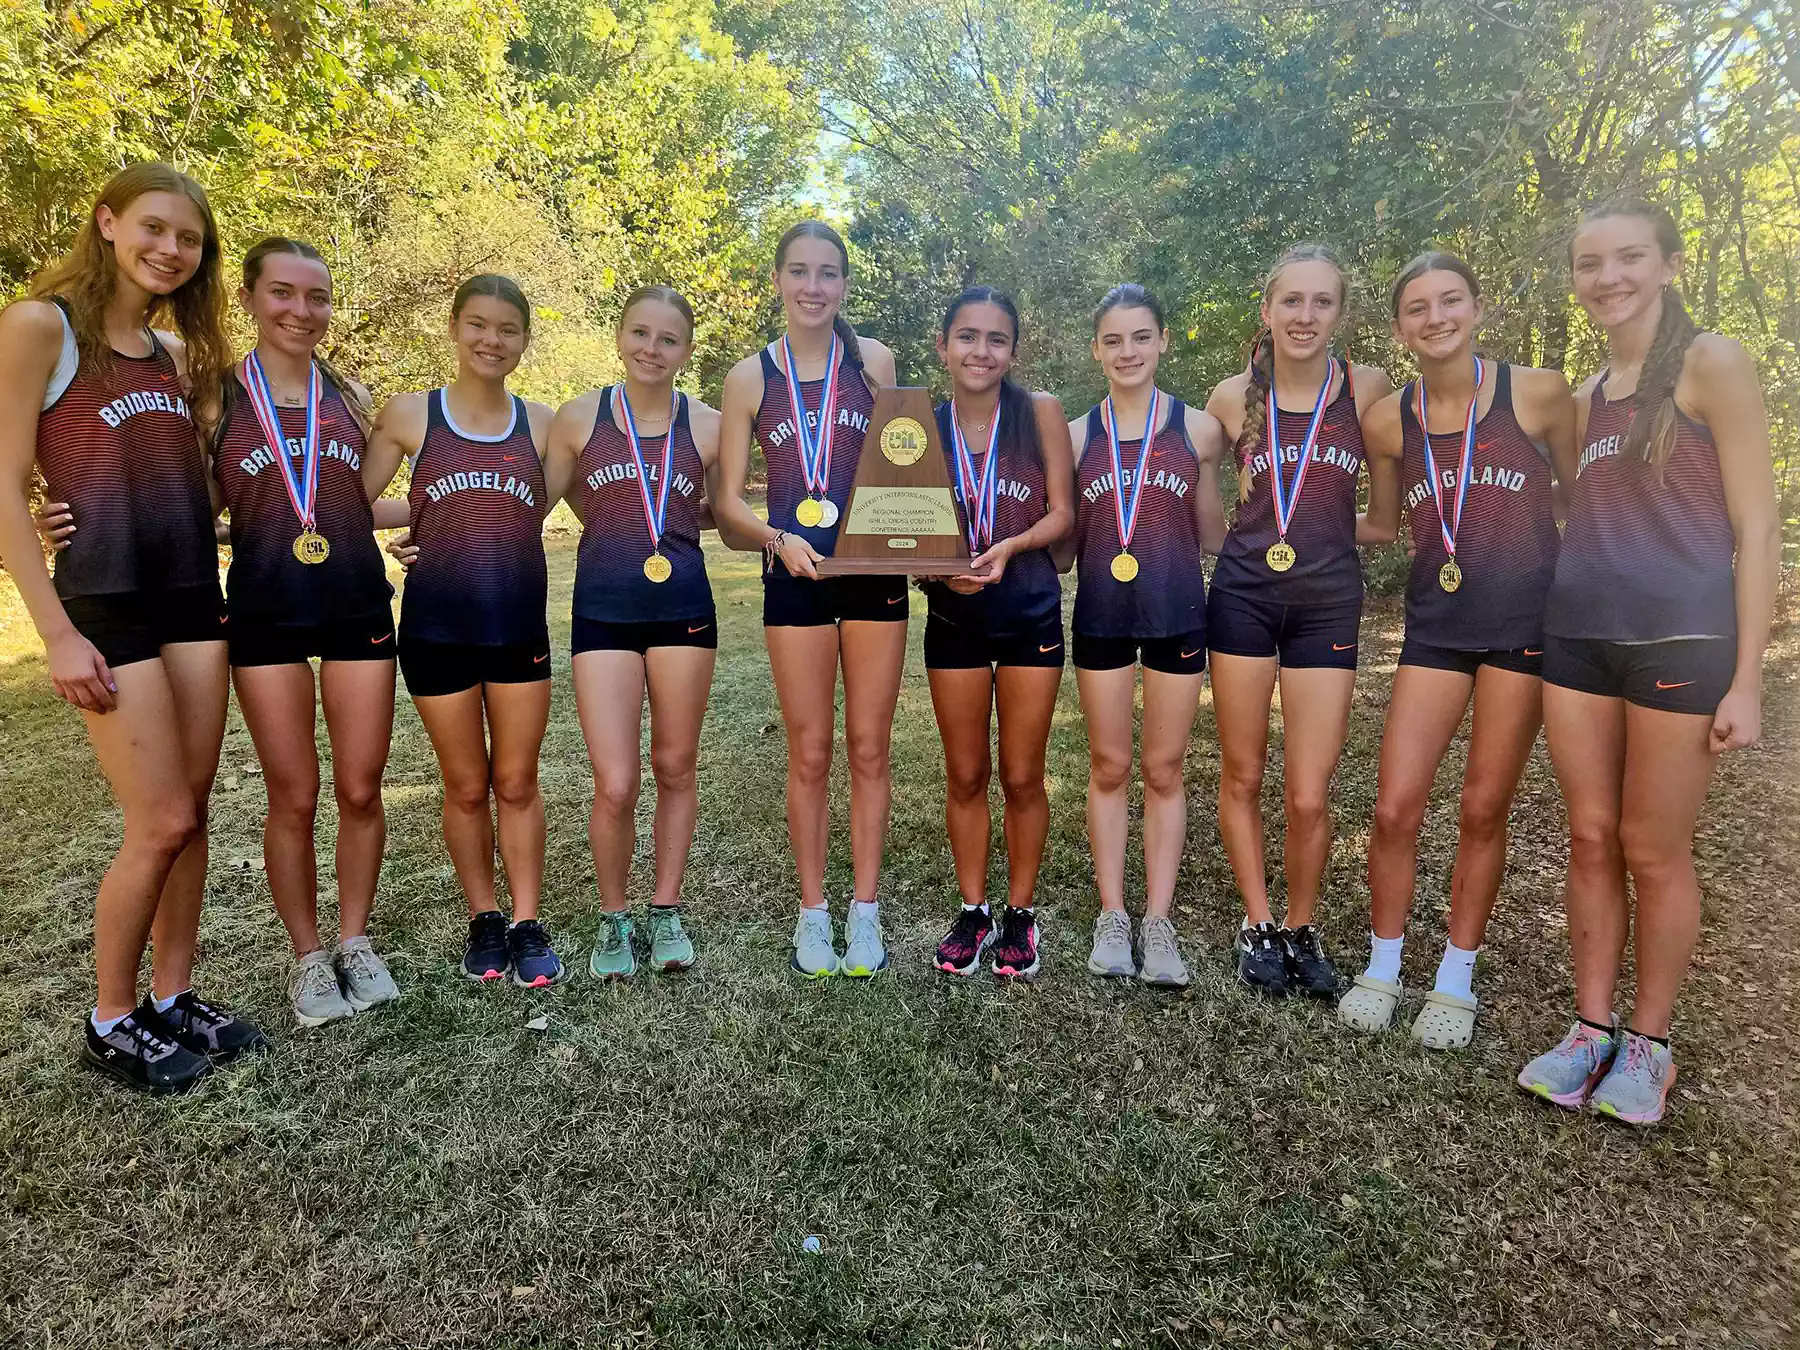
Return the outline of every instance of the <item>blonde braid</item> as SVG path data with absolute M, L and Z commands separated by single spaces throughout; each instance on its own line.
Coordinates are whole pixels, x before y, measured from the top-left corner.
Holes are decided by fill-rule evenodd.
M 1624 456 L 1649 462 L 1660 481 L 1676 440 L 1678 412 L 1674 394 L 1684 363 L 1686 351 L 1701 330 L 1673 285 L 1664 288 L 1661 317 L 1640 373 L 1635 400 L 1638 409 L 1649 413 L 1647 417 L 1634 417 L 1620 452 Z
M 1265 328 L 1252 343 L 1248 361 L 1249 378 L 1245 386 L 1242 428 L 1234 448 L 1239 464 L 1239 503 L 1248 502 L 1252 486 L 1251 460 L 1267 428 L 1267 396 L 1273 380 L 1273 345 L 1272 332 Z

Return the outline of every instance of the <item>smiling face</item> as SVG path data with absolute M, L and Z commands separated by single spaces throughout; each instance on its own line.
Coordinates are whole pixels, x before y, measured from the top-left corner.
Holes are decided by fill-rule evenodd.
M 1289 362 L 1302 362 L 1322 355 L 1342 317 L 1344 305 L 1344 278 L 1334 264 L 1321 260 L 1308 259 L 1288 263 L 1270 280 L 1261 308 L 1262 323 L 1271 331 L 1277 356 Z
M 1393 334 L 1416 355 L 1427 360 L 1446 360 L 1468 353 L 1485 314 L 1484 301 L 1472 294 L 1469 284 L 1458 272 L 1447 268 L 1433 268 L 1412 279 L 1402 291 L 1393 323 Z
M 1638 319 L 1659 302 L 1662 290 L 1678 276 L 1682 259 L 1679 253 L 1665 255 L 1651 220 L 1641 215 L 1619 214 L 1589 219 L 1578 229 L 1571 246 L 1572 277 L 1576 298 L 1596 324 L 1605 329 L 1614 329 Z
M 160 190 L 141 193 L 117 212 L 103 204 L 96 208 L 95 223 L 102 236 L 113 245 L 113 256 L 121 277 L 153 296 L 168 296 L 194 277 L 200 267 L 207 236 L 205 219 L 195 202 L 181 193 Z
M 685 315 L 672 304 L 658 298 L 645 298 L 632 305 L 622 317 L 617 337 L 619 355 L 627 370 L 645 382 L 655 384 L 670 381 L 693 352 L 693 335 Z
M 264 258 L 252 289 L 239 288 L 238 300 L 256 324 L 258 345 L 297 357 L 307 357 L 325 336 L 333 312 L 330 272 L 321 261 L 294 254 L 274 253 Z
M 1116 306 L 1100 316 L 1091 348 L 1111 387 L 1123 391 L 1145 387 L 1154 383 L 1161 354 L 1167 351 L 1169 339 L 1167 330 L 1159 324 L 1153 311 L 1146 307 Z
M 937 345 L 939 354 L 957 392 L 969 395 L 986 393 L 997 387 L 1011 369 L 1016 359 L 1016 334 L 1012 317 L 999 305 L 986 301 L 964 304 L 952 318 L 947 334 L 940 335 Z
M 783 302 L 786 325 L 790 330 L 815 332 L 830 328 L 842 305 L 848 286 L 845 262 L 837 247 L 828 240 L 802 235 L 791 240 L 776 270 L 776 283 Z
M 469 375 L 489 379 L 503 379 L 517 368 L 529 339 L 524 317 L 513 304 L 494 296 L 472 295 L 451 321 L 450 334 L 457 348 L 460 368 Z

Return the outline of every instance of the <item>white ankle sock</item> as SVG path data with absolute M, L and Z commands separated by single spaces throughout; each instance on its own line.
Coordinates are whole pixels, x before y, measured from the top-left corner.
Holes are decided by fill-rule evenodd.
M 91 1011 L 90 1022 L 96 1033 L 102 1036 L 109 1034 L 130 1013 L 107 1019 L 99 1019 L 96 1008 Z
M 1466 999 L 1473 999 L 1472 976 L 1479 949 L 1467 950 L 1458 947 L 1453 943 L 1447 943 L 1436 977 L 1434 988 L 1436 992 L 1452 995 Z
M 153 1005 L 158 1013 L 163 1013 L 168 1011 L 180 995 L 180 993 L 165 999 L 152 996 Z
M 1400 977 L 1404 935 L 1390 939 L 1383 938 L 1371 932 L 1371 957 L 1365 973 L 1367 978 L 1388 983 L 1397 983 Z
M 853 901 L 850 907 L 850 913 L 849 917 L 873 920 L 878 918 L 878 901 Z

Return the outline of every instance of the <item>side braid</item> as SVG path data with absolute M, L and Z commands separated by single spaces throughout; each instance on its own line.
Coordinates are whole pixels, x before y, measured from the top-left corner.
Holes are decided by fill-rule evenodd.
M 367 393 L 345 377 L 338 367 L 321 352 L 315 349 L 313 358 L 325 378 L 338 392 L 356 422 L 366 436 L 373 420 L 374 411 Z
M 1701 330 L 1673 285 L 1664 288 L 1661 316 L 1638 380 L 1636 406 L 1649 415 L 1634 419 L 1621 449 L 1622 456 L 1644 460 L 1653 466 L 1659 480 L 1675 443 L 1678 415 L 1674 395 L 1688 348 Z
M 1264 328 L 1252 343 L 1248 361 L 1249 378 L 1245 386 L 1242 428 L 1234 448 L 1239 464 L 1239 503 L 1248 501 L 1252 487 L 1251 460 L 1267 428 L 1267 395 L 1273 379 L 1273 342 L 1271 330 Z

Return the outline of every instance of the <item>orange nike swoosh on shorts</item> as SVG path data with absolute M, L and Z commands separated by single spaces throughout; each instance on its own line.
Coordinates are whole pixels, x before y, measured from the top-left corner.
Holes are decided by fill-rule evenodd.
M 698 633 L 703 631 L 712 626 L 710 623 L 697 626 L 691 626 L 686 630 L 691 634 Z
M 1692 680 L 1670 683 L 1666 683 L 1660 680 L 1656 680 L 1656 687 L 1660 690 L 1671 690 L 1689 686 L 1696 682 Z
M 369 639 L 372 645 L 378 645 L 391 639 L 393 635 L 391 633 Z
M 546 655 L 534 657 L 534 663 L 543 663 L 549 659 L 547 652 Z
M 1533 656 L 1538 656 L 1542 654 L 1542 649 L 1523 649 L 1523 654 L 1528 657 Z
M 1334 651 L 1340 651 L 1353 649 L 1358 644 L 1354 643 L 1348 644 L 1339 644 L 1333 643 L 1332 647 Z
M 1048 653 L 1056 650 L 1062 646 L 1062 643 L 1047 645 L 1040 645 L 1038 649 L 1040 653 Z
M 888 599 L 886 603 L 890 605 L 902 602 L 907 597 L 903 596 L 895 597 Z
M 1181 652 L 1179 659 L 1184 660 L 1190 659 L 1204 649 L 1195 649 L 1194 651 L 1188 652 Z

